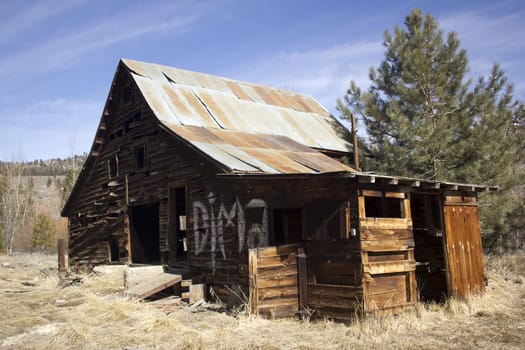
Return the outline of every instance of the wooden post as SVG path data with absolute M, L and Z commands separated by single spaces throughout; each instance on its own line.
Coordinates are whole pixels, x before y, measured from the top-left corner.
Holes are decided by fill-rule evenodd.
M 126 172 L 125 177 L 125 203 L 128 207 L 129 203 L 129 196 L 128 179 L 128 175 Z
M 252 248 L 254 249 L 249 249 L 249 254 L 248 259 L 249 257 L 249 307 L 251 314 L 258 316 L 257 304 L 258 300 L 257 279 L 257 248 Z
M 57 245 L 58 265 L 58 272 L 61 273 L 66 272 L 65 252 L 65 244 L 64 239 L 58 239 L 57 241 Z
M 308 306 L 307 301 L 308 286 L 307 279 L 307 270 L 306 255 L 303 247 L 298 247 L 297 260 L 298 279 L 299 297 L 299 311 L 301 315 L 304 313 Z
M 358 142 L 356 124 L 356 120 L 355 116 L 351 113 L 351 123 L 353 139 L 354 156 L 354 160 L 355 170 L 360 172 L 359 159 Z

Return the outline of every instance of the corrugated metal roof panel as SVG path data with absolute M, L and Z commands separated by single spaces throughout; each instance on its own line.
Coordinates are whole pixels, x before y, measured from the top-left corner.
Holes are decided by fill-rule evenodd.
M 264 100 L 257 92 L 253 87 L 248 84 L 238 83 L 239 87 L 243 90 L 245 94 L 249 96 L 252 101 L 264 104 L 266 103 Z
M 146 101 L 153 111 L 158 119 L 164 122 L 178 124 L 182 123 L 181 122 L 172 111 L 170 104 L 166 100 L 165 95 L 159 83 L 150 79 L 137 75 L 134 75 L 134 79 L 141 90 Z
M 198 86 L 198 80 L 194 78 L 193 74 L 191 72 L 179 69 L 177 69 L 169 67 L 165 67 L 164 69 L 164 73 L 176 84 L 186 85 L 191 86 Z
M 260 172 L 270 174 L 276 174 L 280 173 L 279 171 L 269 166 L 269 165 L 255 157 L 252 156 L 243 149 L 232 145 L 221 145 L 221 148 L 229 154 L 244 162 L 249 162 L 250 165 L 257 168 Z
M 260 160 L 269 166 L 277 170 L 282 174 L 301 173 L 315 173 L 315 171 L 296 162 L 289 158 L 287 153 L 291 152 L 281 152 L 277 150 L 271 149 L 261 149 L 251 148 L 244 150 L 252 156 Z
M 249 101 L 253 101 L 250 97 L 242 88 L 239 84 L 233 81 L 225 81 L 225 82 L 235 95 L 240 99 L 248 100 Z
M 160 68 L 160 65 L 154 65 L 146 63 L 135 61 L 129 60 L 125 60 L 125 62 L 131 70 L 135 72 L 143 77 L 155 80 L 163 81 L 167 81 L 166 77 L 163 74 Z
M 191 143 L 198 148 L 206 154 L 215 160 L 224 165 L 233 171 L 239 171 L 248 172 L 252 173 L 257 172 L 261 173 L 261 170 L 255 167 L 251 166 L 247 163 L 240 160 L 230 154 L 226 152 L 218 146 L 213 144 L 208 143 L 196 142 Z
M 155 114 L 162 122 L 218 128 L 252 134 L 256 133 L 286 136 L 308 147 L 333 151 L 349 152 L 352 146 L 337 134 L 340 126 L 312 97 L 301 95 L 296 93 L 204 74 L 186 71 L 168 67 L 128 60 L 122 60 L 133 73 L 138 85 Z
M 209 113 L 195 96 L 189 87 L 178 86 L 174 89 L 170 83 L 166 83 L 162 85 L 172 111 L 177 117 L 183 125 L 190 125 L 212 127 L 217 127 L 217 124 L 214 122 Z
M 329 172 L 342 171 L 353 171 L 351 168 L 319 152 L 298 143 L 284 136 L 257 134 L 251 134 L 226 130 L 173 124 L 167 126 L 175 133 L 199 149 L 213 159 L 233 171 L 266 174 L 280 174 Z
M 318 103 L 312 97 L 304 95 L 300 97 L 303 101 L 308 107 L 309 112 L 320 114 L 318 115 L 328 116 L 330 115 L 328 111 L 325 109 Z

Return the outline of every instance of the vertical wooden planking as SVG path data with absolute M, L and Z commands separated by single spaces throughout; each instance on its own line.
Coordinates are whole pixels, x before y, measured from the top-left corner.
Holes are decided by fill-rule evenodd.
M 482 254 L 478 211 L 477 206 L 473 205 L 471 201 L 461 204 L 456 197 L 454 202 L 445 203 L 443 211 L 445 226 L 445 240 L 447 268 L 448 281 L 449 285 L 448 288 L 450 296 L 464 298 L 468 297 L 470 293 L 477 293 L 483 291 L 484 287 L 484 278 Z

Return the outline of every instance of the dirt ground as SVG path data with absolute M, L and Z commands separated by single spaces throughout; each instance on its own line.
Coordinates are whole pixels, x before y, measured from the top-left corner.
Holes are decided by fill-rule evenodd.
M 10 256 L 0 255 L 0 349 L 243 349 L 501 349 L 525 349 L 525 252 L 508 255 L 484 258 L 489 282 L 485 295 L 471 298 L 468 302 L 452 300 L 444 304 L 419 304 L 415 309 L 396 316 L 358 320 L 349 325 L 340 324 L 329 321 L 268 320 L 250 317 L 240 312 L 235 313 L 217 312 L 215 303 L 193 306 L 185 304 L 162 305 L 131 299 L 123 296 L 123 282 L 103 274 L 87 273 L 61 284 L 56 272 L 56 256 L 30 254 Z

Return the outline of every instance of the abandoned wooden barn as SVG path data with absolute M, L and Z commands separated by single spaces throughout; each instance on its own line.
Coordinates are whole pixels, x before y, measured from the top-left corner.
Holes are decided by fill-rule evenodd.
M 220 297 L 239 289 L 249 295 L 252 312 L 276 317 L 296 315 L 307 307 L 320 315 L 341 319 L 352 317 L 356 311 L 375 312 L 412 306 L 420 298 L 440 298 L 444 296 L 463 296 L 484 290 L 484 278 L 476 192 L 485 191 L 487 187 L 358 173 L 338 160 L 352 154 L 352 147 L 345 140 L 345 129 L 311 97 L 283 90 L 152 64 L 123 59 L 119 63 L 89 156 L 62 212 L 69 220 L 69 264 L 74 267 L 113 263 L 130 264 L 162 264 L 168 268 L 187 268 L 194 279 L 207 283 Z

